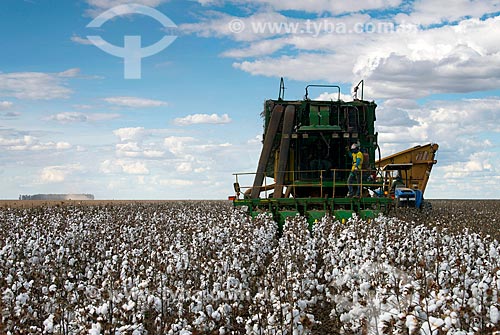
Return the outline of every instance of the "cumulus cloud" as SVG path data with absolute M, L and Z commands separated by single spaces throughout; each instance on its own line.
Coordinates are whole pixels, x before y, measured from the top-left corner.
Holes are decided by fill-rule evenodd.
M 162 186 L 173 187 L 182 187 L 191 186 L 195 184 L 192 180 L 188 180 L 176 178 L 168 178 L 166 179 L 159 179 L 155 182 L 160 185 Z
M 91 7 L 85 12 L 89 15 L 93 17 L 97 16 L 104 12 L 104 11 L 120 5 L 128 5 L 132 2 L 128 0 L 86 0 L 87 4 Z M 168 1 L 166 0 L 135 0 L 131 3 L 152 7 L 156 7 Z
M 378 9 L 385 9 L 399 6 L 403 2 L 400 0 L 378 0 L 356 1 L 319 0 L 311 1 L 283 0 L 258 0 L 252 1 L 252 5 L 263 5 L 278 10 L 289 10 L 302 11 L 314 13 L 323 13 L 327 12 L 333 14 L 339 14 Z M 221 1 L 218 0 L 198 0 L 202 5 L 217 4 Z M 238 0 L 232 0 L 228 2 L 239 4 L 248 4 L 248 1 Z
M 111 113 L 92 113 L 70 112 L 63 112 L 57 114 L 51 115 L 46 119 L 50 120 L 55 121 L 62 123 L 68 123 L 89 122 L 95 122 L 112 120 L 121 117 L 121 114 Z
M 0 73 L 0 96 L 9 97 L 13 97 L 18 99 L 37 100 L 45 100 L 69 98 L 72 92 L 73 91 L 65 86 L 65 79 L 71 78 L 77 75 L 79 71 L 78 69 L 70 69 L 59 73 L 26 72 L 6 73 Z
M 100 172 L 107 174 L 120 173 L 122 172 L 127 174 L 138 175 L 142 175 L 149 174 L 149 171 L 145 163 L 141 161 L 136 161 L 128 160 L 119 159 L 115 160 L 104 160 L 100 165 Z
M 496 0 L 489 1 L 471 0 L 446 0 L 437 2 L 430 0 L 421 0 L 413 2 L 413 7 L 410 14 L 400 14 L 397 16 L 398 20 L 414 22 L 426 26 L 433 24 L 448 23 L 456 22 L 465 18 L 480 18 L 486 14 L 495 13 L 500 11 L 500 1 Z M 442 9 L 446 7 L 446 11 Z
M 499 4 L 495 2 L 487 3 L 471 0 L 459 0 L 458 9 L 450 2 L 451 11 L 436 10 L 437 6 L 441 8 L 442 4 L 424 0 L 405 6 L 405 12 L 418 15 L 419 11 L 435 18 L 429 22 L 443 22 L 442 13 L 457 12 L 451 15 L 459 21 L 453 24 L 432 26 L 423 28 L 416 20 L 406 20 L 400 15 L 385 15 L 383 19 L 365 14 L 350 12 L 346 15 L 335 17 L 321 17 L 301 19 L 273 11 L 273 7 L 264 11 L 258 11 L 245 17 L 238 17 L 211 11 L 199 22 L 182 26 L 183 31 L 195 33 L 201 36 L 230 38 L 237 42 L 237 47 L 222 52 L 223 56 L 237 59 L 232 66 L 253 75 L 273 77 L 284 77 L 304 81 L 323 80 L 329 82 L 350 83 L 365 79 L 367 84 L 366 93 L 377 98 L 415 98 L 437 93 L 459 93 L 496 89 L 500 83 L 500 47 L 491 31 L 500 31 L 500 17 L 482 17 L 490 13 L 497 12 Z M 279 3 L 285 9 L 293 9 L 297 6 L 316 6 L 307 1 L 295 6 L 285 1 Z M 236 20 L 243 29 L 235 33 L 230 24 Z M 469 7 L 474 9 L 467 15 Z
M 118 129 L 113 132 L 119 139 L 120 143 L 116 144 L 116 154 L 118 157 L 137 158 L 152 160 L 161 159 L 165 157 L 165 151 L 158 149 L 163 146 L 154 141 L 144 143 L 145 138 L 152 136 L 156 130 L 146 129 L 143 127 L 135 127 L 133 128 L 122 128 Z
M 122 107 L 137 108 L 146 108 L 166 106 L 168 104 L 163 101 L 147 99 L 136 97 L 122 96 L 117 97 L 110 97 L 102 99 L 110 104 Z
M 434 142 L 440 145 L 438 152 L 438 164 L 433 171 L 434 178 L 452 183 L 451 179 L 466 178 L 471 182 L 477 182 L 498 175 L 500 163 L 494 143 L 500 132 L 500 127 L 496 121 L 497 117 L 497 112 L 500 107 L 500 96 L 478 99 L 463 99 L 456 101 L 433 101 L 417 108 L 411 105 L 407 108 L 398 106 L 395 102 L 382 103 L 378 112 L 377 127 L 382 150 L 382 156 L 386 156 L 414 145 Z M 442 194 L 453 197 L 452 190 L 441 189 Z
M 64 150 L 69 149 L 72 147 L 70 143 L 62 141 L 56 142 L 48 141 L 50 142 L 43 142 L 36 137 L 29 135 L 15 135 L 7 137 L 0 136 L 0 148 L 11 151 L 33 151 L 56 150 Z
M 125 141 L 140 141 L 149 134 L 149 131 L 147 130 L 143 127 L 130 127 L 128 128 L 121 128 L 114 131 L 113 132 L 122 142 Z
M 176 168 L 176 171 L 182 173 L 188 173 L 193 171 L 192 163 L 190 162 L 183 162 L 179 164 L 178 164 Z
M 42 183 L 60 183 L 66 181 L 67 177 L 75 172 L 84 170 L 80 164 L 69 164 L 71 165 L 53 166 L 49 166 L 42 169 L 39 176 L 39 181 Z
M 177 155 L 183 155 L 187 152 L 185 151 L 187 144 L 197 141 L 192 137 L 180 136 L 170 136 L 164 139 L 164 145 L 172 154 Z
M 231 118 L 226 114 L 221 115 L 213 114 L 194 114 L 181 118 L 177 118 L 174 120 L 174 124 L 182 126 L 197 124 L 226 124 L 231 122 Z

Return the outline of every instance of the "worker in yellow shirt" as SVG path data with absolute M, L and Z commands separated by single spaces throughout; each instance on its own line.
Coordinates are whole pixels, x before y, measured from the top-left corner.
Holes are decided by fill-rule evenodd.
M 351 145 L 352 161 L 352 167 L 347 181 L 348 187 L 348 192 L 347 197 L 360 197 L 360 173 L 363 162 L 363 154 L 360 150 L 359 145 L 355 143 Z M 357 186 L 356 187 L 356 191 L 354 194 L 353 185 Z

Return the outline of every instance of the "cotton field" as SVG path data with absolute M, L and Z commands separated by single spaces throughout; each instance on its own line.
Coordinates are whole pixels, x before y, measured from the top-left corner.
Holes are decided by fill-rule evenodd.
M 500 332 L 500 245 L 495 235 L 485 233 L 481 227 L 498 232 L 498 208 L 476 222 L 474 216 L 424 217 L 418 213 L 380 217 L 368 223 L 355 218 L 343 224 L 328 217 L 317 223 L 312 234 L 304 217 L 296 217 L 286 223 L 283 236 L 277 237 L 278 225 L 269 217 L 264 215 L 252 220 L 229 203 L 222 202 L 178 202 L 51 206 L 0 209 L 0 286 L 1 334 L 291 334 L 492 334 Z

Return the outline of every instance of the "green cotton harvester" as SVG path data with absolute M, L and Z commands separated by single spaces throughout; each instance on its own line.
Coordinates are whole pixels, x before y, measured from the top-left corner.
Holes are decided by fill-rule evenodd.
M 311 224 L 328 214 L 332 215 L 341 220 L 349 219 L 355 213 L 365 219 L 373 218 L 382 212 L 387 212 L 395 203 L 394 190 L 391 191 L 389 178 L 396 178 L 385 172 L 377 161 L 381 161 L 375 126 L 377 105 L 372 101 L 363 100 L 363 80 L 356 87 L 353 101 L 348 102 L 342 101 L 340 87 L 331 85 L 307 85 L 304 100 L 284 100 L 284 84 L 282 78 L 278 100 L 265 100 L 263 113 L 264 125 L 263 145 L 256 173 L 236 173 L 234 186 L 235 196 L 230 197 L 235 207 L 245 208 L 253 217 L 262 212 L 270 212 L 281 226 L 288 217 L 300 214 L 306 216 Z M 363 163 L 354 187 L 359 187 L 361 191 L 358 197 L 349 197 L 347 182 L 353 161 L 350 149 L 354 143 L 361 148 Z M 309 89 L 314 87 L 327 87 L 336 90 L 337 99 L 326 101 L 309 100 Z M 242 186 L 242 180 L 250 177 L 254 182 Z M 408 170 L 405 166 L 407 179 L 403 186 L 410 186 L 412 181 L 408 179 Z M 432 153 L 432 164 L 428 164 L 427 179 L 434 162 Z M 361 100 L 356 96 L 361 84 Z M 407 165 L 413 163 L 406 160 Z

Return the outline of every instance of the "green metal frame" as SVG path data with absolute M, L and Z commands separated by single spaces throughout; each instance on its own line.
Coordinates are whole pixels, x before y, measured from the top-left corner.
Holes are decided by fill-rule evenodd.
M 254 217 L 261 213 L 271 213 L 275 221 L 278 223 L 281 231 L 287 218 L 296 216 L 297 214 L 305 216 L 308 220 L 310 227 L 326 215 L 330 215 L 339 220 L 343 221 L 351 218 L 355 212 L 363 219 L 367 220 L 375 218 L 380 213 L 386 213 L 393 207 L 393 199 L 383 197 L 375 198 L 366 198 L 297 198 L 263 199 L 259 198 L 255 199 L 237 199 L 233 201 L 234 207 L 247 207 L 250 215 Z

